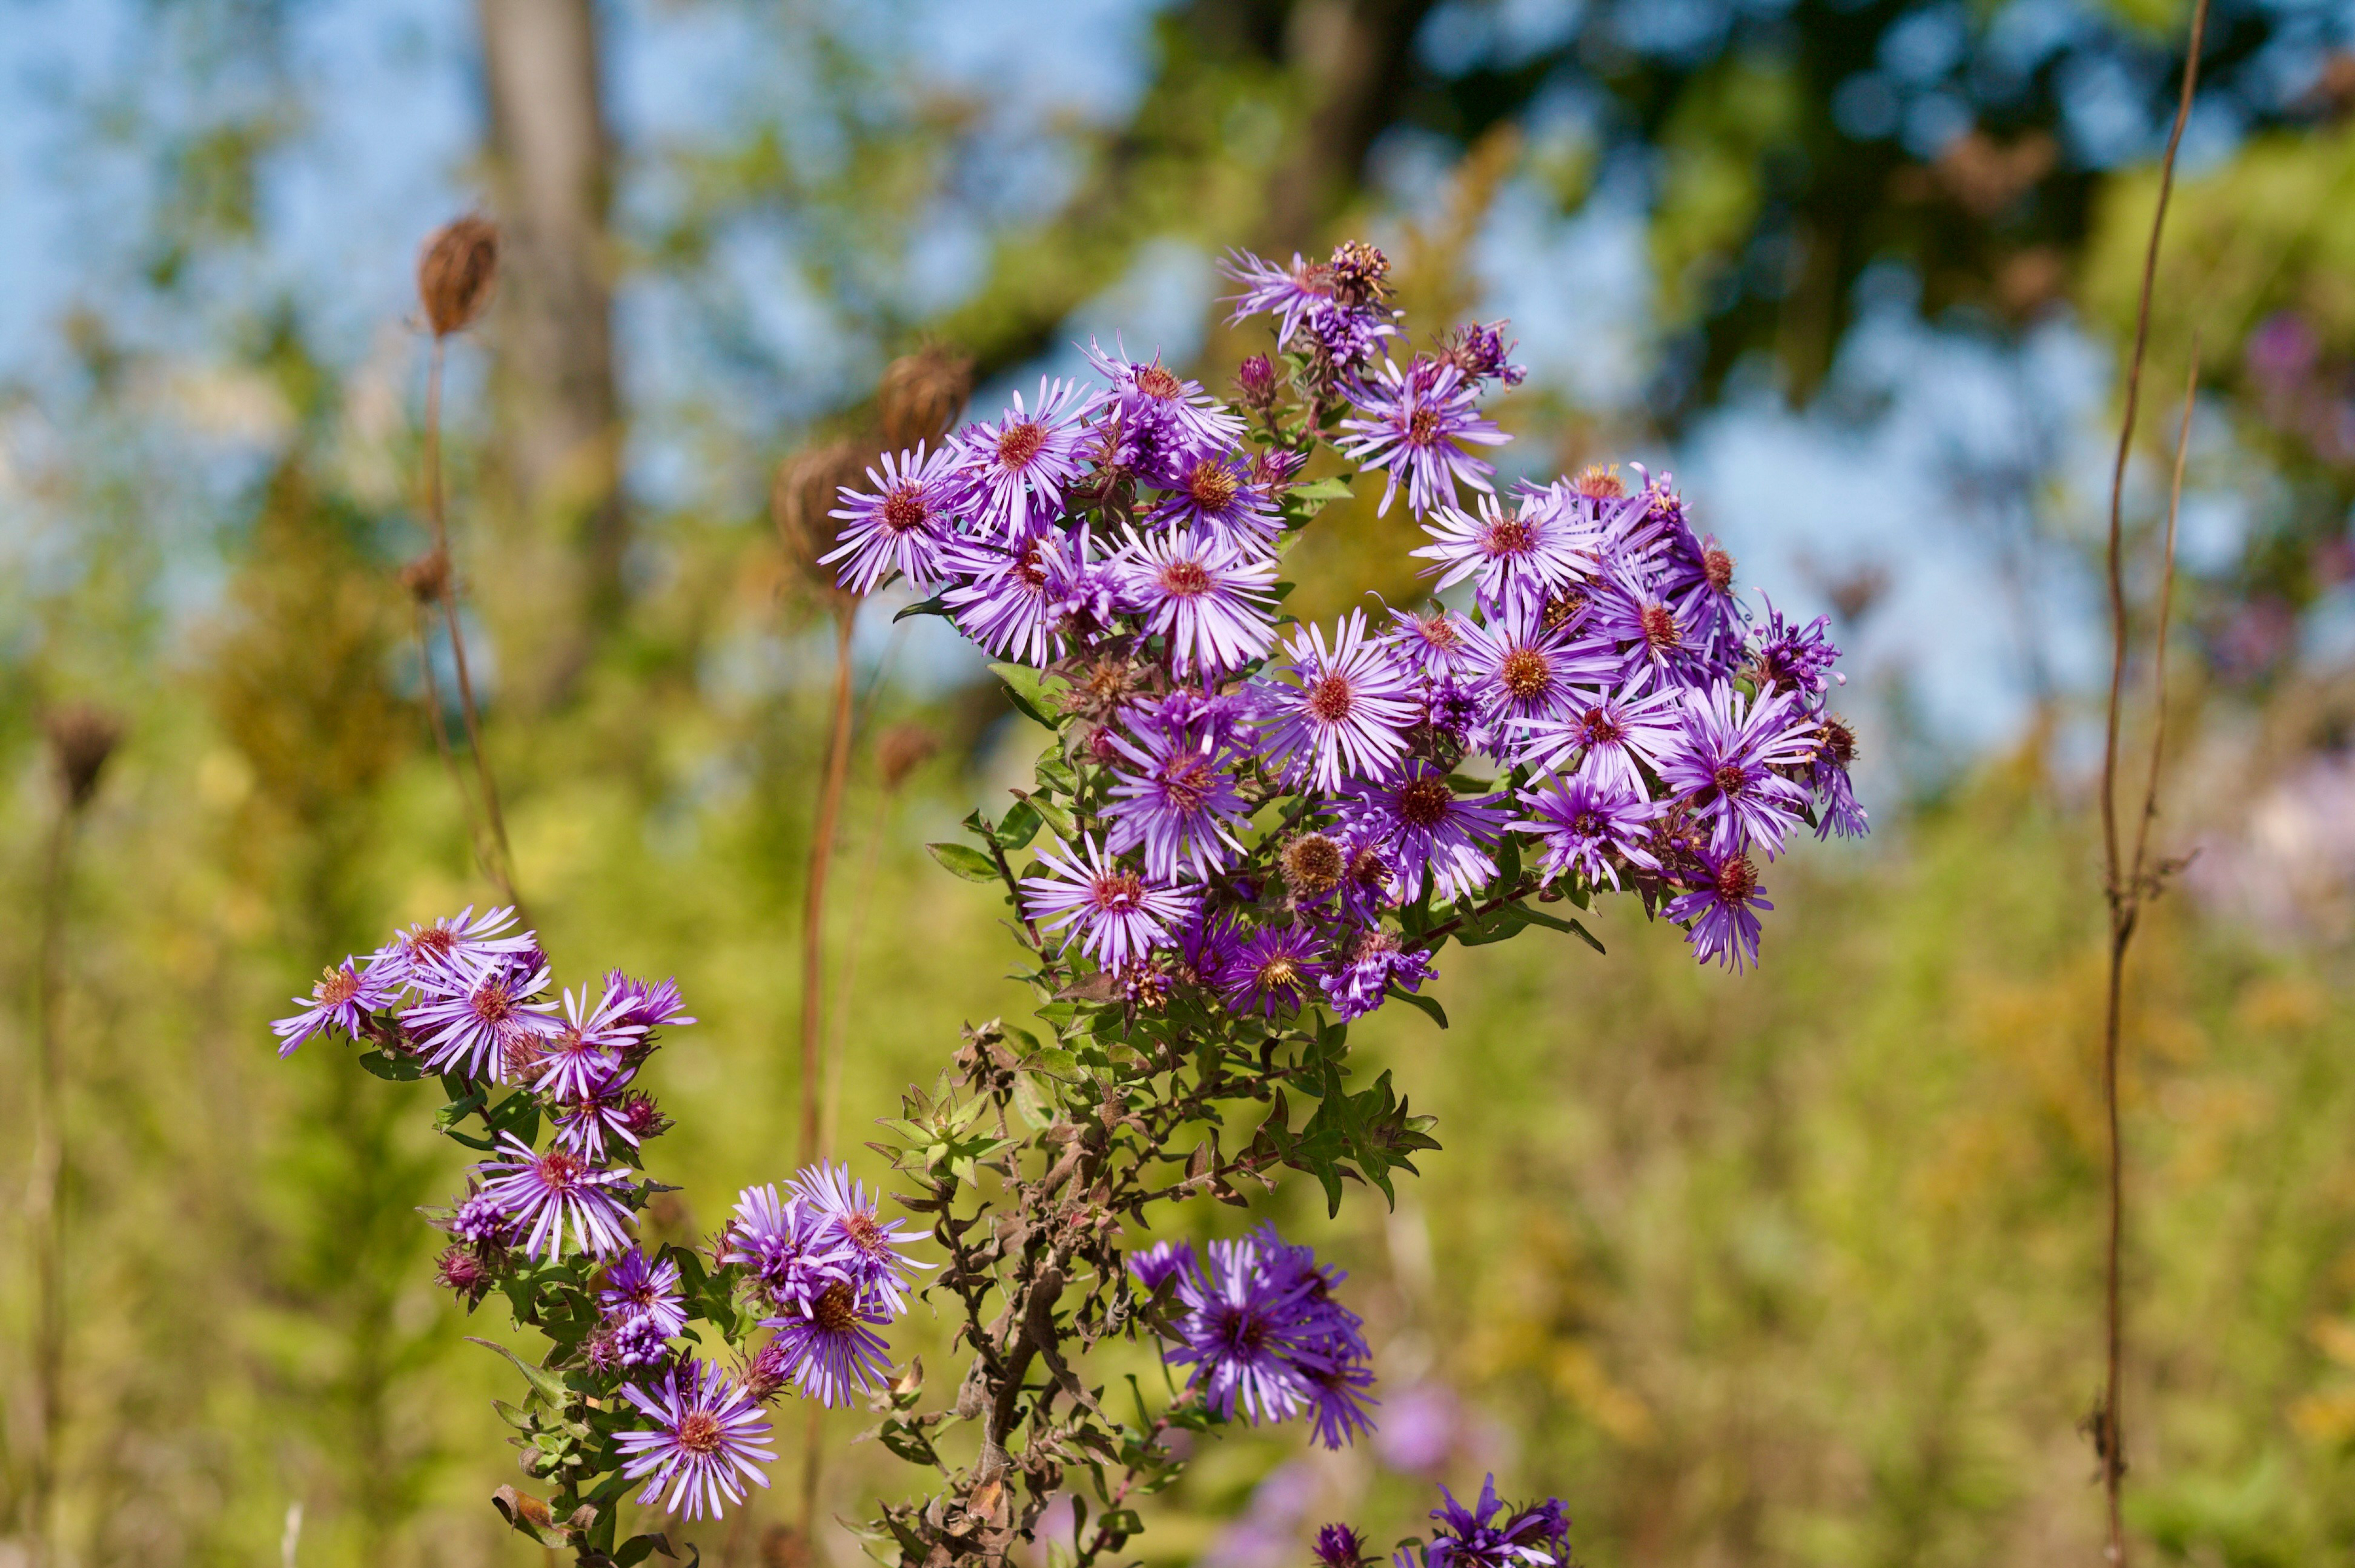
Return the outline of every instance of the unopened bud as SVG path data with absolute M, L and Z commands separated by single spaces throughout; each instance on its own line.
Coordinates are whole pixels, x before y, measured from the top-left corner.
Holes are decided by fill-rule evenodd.
M 886 791 L 896 791 L 916 768 L 939 750 L 938 737 L 926 726 L 911 722 L 897 725 L 883 733 L 878 743 L 878 761 Z
M 1235 382 L 1240 400 L 1255 410 L 1263 411 L 1273 404 L 1277 387 L 1277 376 L 1273 362 L 1267 355 L 1255 354 L 1246 357 L 1237 368 Z
M 70 808 L 80 810 L 93 797 L 102 768 L 122 738 L 123 728 L 120 719 L 91 705 L 75 704 L 48 712 L 43 721 L 58 775 Z
M 833 549 L 835 528 L 829 515 L 842 489 L 861 484 L 869 449 L 845 437 L 802 450 L 781 464 L 773 482 L 771 512 L 792 571 L 805 586 L 829 600 L 850 598 L 837 585 L 832 569 L 820 564 L 819 557 Z
M 436 336 L 446 336 L 464 329 L 477 318 L 488 301 L 496 275 L 499 245 L 496 227 L 478 215 L 466 215 L 444 226 L 430 238 L 421 256 L 418 271 L 419 292 L 429 323 Z
M 972 389 L 973 369 L 971 358 L 937 344 L 929 344 L 915 353 L 895 359 L 885 370 L 878 390 L 879 417 L 887 446 L 902 450 L 922 440 L 937 441 L 954 426 L 968 399 Z

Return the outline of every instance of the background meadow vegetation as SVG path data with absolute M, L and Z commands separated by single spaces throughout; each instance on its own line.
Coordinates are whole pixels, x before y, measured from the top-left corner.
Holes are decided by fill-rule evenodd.
M 1759 973 L 1697 969 L 1669 927 L 1605 916 L 1606 956 L 1544 935 L 1449 954 L 1437 990 L 1453 1027 L 1388 1009 L 1359 1032 L 1361 1073 L 1390 1067 L 1444 1144 L 1391 1212 L 1295 1182 L 1172 1224 L 1233 1234 L 1261 1213 L 1348 1268 L 1378 1357 L 1380 1439 L 1337 1457 L 1235 1434 L 1154 1505 L 1140 1548 L 1154 1563 L 1291 1565 L 1345 1511 L 1383 1543 L 1416 1526 L 1436 1483 L 1555 1493 L 1584 1565 L 2085 1563 L 2098 1551 L 2095 1458 L 2080 1429 L 2100 1387 L 2102 979 L 2097 827 L 2089 807 L 2095 604 L 2087 588 L 2131 302 L 2184 9 L 2164 1 L 1508 5 L 1448 0 L 739 6 L 727 0 L 0 2 L 0 1565 L 29 1562 L 31 1228 L 43 870 L 61 807 L 43 721 L 88 702 L 121 717 L 125 737 L 71 835 L 56 1018 L 66 1084 L 67 1400 L 59 1452 L 59 1563 L 528 1563 L 485 1497 L 511 1477 L 490 1401 L 505 1368 L 461 1337 L 510 1331 L 496 1306 L 470 1320 L 430 1281 L 436 1234 L 415 1213 L 458 1187 L 423 1091 L 360 1074 L 335 1049 L 281 1062 L 264 1025 L 322 965 L 397 923 L 489 902 L 422 709 L 411 605 L 398 569 L 424 547 L 415 478 L 424 350 L 409 290 L 414 246 L 477 202 L 506 226 L 503 291 L 487 325 L 454 351 L 451 488 L 519 883 L 562 981 L 607 967 L 677 976 L 701 1021 L 649 1070 L 677 1130 L 656 1147 L 666 1238 L 715 1224 L 740 1187 L 794 1163 L 799 915 L 831 675 L 826 612 L 765 515 L 769 475 L 809 444 L 858 430 L 890 356 L 936 341 L 975 356 L 984 406 L 1124 327 L 1218 386 L 1253 344 L 1221 324 L 1209 260 L 1228 244 L 1313 249 L 1363 232 L 1398 265 L 1401 301 L 1428 329 L 1509 313 L 1531 382 L 1499 406 L 1528 470 L 1636 458 L 1674 468 L 1744 577 L 1837 620 L 1877 828 L 1864 845 L 1809 843 L 1766 878 L 1775 911 Z M 2126 1098 L 2131 1519 L 2147 1562 L 2355 1563 L 2355 16 L 2344 5 L 2222 4 L 2167 256 L 2151 363 L 2157 387 L 2199 354 L 2183 614 L 2160 836 L 2199 853 L 2155 910 L 2132 968 Z M 947 876 L 922 844 L 1026 775 L 1041 734 L 1010 713 L 975 661 L 864 611 L 859 722 L 827 909 L 838 1146 L 872 1180 L 860 1128 L 930 1082 L 966 1022 L 1022 1011 L 990 892 Z M 1305 609 L 1412 594 L 1410 521 L 1333 508 L 1295 556 Z M 691 1532 L 709 1564 L 851 1563 L 859 1545 L 784 1531 L 788 1502 Z M 839 1413 L 826 1425 L 826 1505 L 860 1519 L 899 1468 Z M 2147 549 L 2174 394 L 2148 397 L 2133 535 Z M 922 726 L 937 751 L 888 789 L 876 743 Z M 943 1366 L 939 1332 L 918 1312 L 894 1344 Z

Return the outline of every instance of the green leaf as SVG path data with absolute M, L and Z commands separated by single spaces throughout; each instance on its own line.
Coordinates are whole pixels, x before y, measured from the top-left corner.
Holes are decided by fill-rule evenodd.
M 976 851 L 953 842 L 928 842 L 925 847 L 936 861 L 954 874 L 975 883 L 991 883 L 998 880 L 996 863 Z
M 1329 476 L 1293 486 L 1286 493 L 1288 497 L 1319 503 L 1347 499 L 1355 494 L 1350 478 L 1343 476 Z
M 361 1066 L 372 1075 L 389 1081 L 404 1082 L 420 1080 L 425 1075 L 416 1063 L 407 1058 L 391 1056 L 381 1051 L 373 1049 L 361 1054 L 358 1059 Z
M 568 1393 L 559 1378 L 544 1368 L 527 1362 L 510 1348 L 498 1342 L 473 1336 L 465 1336 L 470 1341 L 492 1350 L 511 1361 L 523 1375 L 538 1395 L 548 1401 L 552 1409 L 560 1411 L 568 1401 Z
M 1442 1006 L 1435 999 L 1417 993 L 1403 991 L 1393 985 L 1388 993 L 1390 998 L 1405 1003 L 1430 1017 L 1440 1029 L 1446 1030 L 1449 1026 L 1447 1018 Z
M 1041 813 L 1032 802 L 1027 799 L 1017 801 L 999 822 L 996 835 L 997 843 L 1006 850 L 1016 851 L 1028 846 L 1036 836 L 1044 821 Z
M 999 676 L 1013 705 L 1027 715 L 1048 728 L 1055 727 L 1054 703 L 1042 673 L 1024 665 L 998 661 L 988 665 L 991 671 Z
M 936 596 L 903 609 L 893 617 L 894 623 L 917 616 L 936 616 L 950 619 L 952 612 L 943 596 Z

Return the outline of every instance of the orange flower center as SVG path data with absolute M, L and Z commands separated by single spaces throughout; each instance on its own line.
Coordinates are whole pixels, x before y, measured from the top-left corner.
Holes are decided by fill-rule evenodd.
M 1337 724 L 1347 718 L 1353 709 L 1353 691 L 1347 678 L 1337 673 L 1328 673 L 1317 679 L 1310 687 L 1306 705 L 1312 715 L 1326 724 Z
M 1445 819 L 1453 804 L 1453 795 L 1444 779 L 1423 778 L 1412 781 L 1401 790 L 1397 798 L 1397 809 L 1402 820 L 1418 828 L 1429 829 L 1436 826 Z
M 1209 574 L 1198 561 L 1178 560 L 1165 567 L 1159 575 L 1160 586 L 1169 594 L 1178 597 L 1190 598 L 1208 592 L 1212 586 Z
M 1047 433 L 1045 427 L 1034 420 L 1014 425 L 1002 433 L 997 440 L 996 454 L 999 463 L 1009 469 L 1020 469 L 1035 458 L 1045 444 Z
M 884 500 L 881 515 L 886 527 L 896 533 L 905 533 L 922 526 L 930 515 L 919 486 L 912 483 L 902 483 L 892 490 Z
M 1499 682 L 1512 696 L 1521 701 L 1533 701 L 1545 695 L 1552 685 L 1552 670 L 1545 656 L 1533 649 L 1517 648 L 1506 654 L 1499 666 Z
M 1206 459 L 1196 463 L 1188 477 L 1188 492 L 1199 506 L 1207 511 L 1220 511 L 1231 503 L 1240 487 L 1239 480 L 1232 471 L 1216 461 Z

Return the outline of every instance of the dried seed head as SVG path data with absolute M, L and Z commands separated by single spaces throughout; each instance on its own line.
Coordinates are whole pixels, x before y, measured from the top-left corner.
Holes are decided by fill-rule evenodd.
M 70 808 L 80 810 L 94 795 L 102 768 L 123 736 L 122 721 L 92 705 L 74 704 L 48 712 L 43 720 L 57 772 Z
M 911 722 L 897 725 L 883 733 L 878 743 L 878 761 L 886 790 L 897 790 L 913 770 L 932 757 L 939 748 L 939 739 L 927 726 Z
M 447 588 L 450 570 L 449 559 L 442 550 L 435 548 L 400 567 L 399 577 L 402 585 L 421 605 L 438 602 Z
M 842 488 L 862 485 L 870 449 L 847 437 L 804 450 L 780 465 L 772 488 L 772 513 L 792 572 L 807 587 L 827 600 L 849 600 L 852 597 L 838 588 L 831 570 L 817 559 L 833 547 L 834 526 L 828 515 Z
M 952 429 L 970 397 L 973 379 L 972 359 L 939 344 L 929 344 L 915 353 L 895 359 L 886 369 L 879 385 L 878 408 L 886 444 L 903 450 L 920 440 L 936 441 Z
M 470 326 L 487 303 L 496 277 L 499 241 L 496 226 L 483 217 L 469 214 L 444 226 L 430 238 L 421 256 L 418 271 L 419 292 L 430 324 L 436 336 L 446 336 Z

